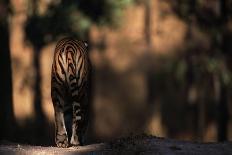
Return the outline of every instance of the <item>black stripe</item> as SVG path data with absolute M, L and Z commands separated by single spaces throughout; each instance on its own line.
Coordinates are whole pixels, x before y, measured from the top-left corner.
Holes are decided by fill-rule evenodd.
M 72 98 L 74 101 L 78 101 L 79 97 L 79 93 L 77 96 L 76 94 L 72 96 Z
M 52 87 L 53 94 L 54 93 L 55 93 L 59 96 L 61 97 L 64 96 L 64 95 L 59 88 L 55 87 Z
M 71 86 L 70 90 L 71 88 L 71 92 L 73 92 L 77 90 L 78 92 L 78 85 L 76 83 L 72 83 Z
M 52 69 L 52 81 L 56 81 L 60 83 L 64 82 L 63 81 L 62 79 L 57 72 L 57 70 L 56 65 L 53 65 L 54 69 Z M 55 70 L 55 71 L 54 72 L 54 70 Z
M 78 89 L 81 90 L 82 88 L 83 82 L 83 78 L 81 78 L 81 82 L 79 86 L 78 84 Z
M 69 76 L 69 80 L 70 82 L 75 79 L 75 75 L 74 77 L 71 73 Z
M 78 77 L 80 78 L 80 72 L 83 65 L 83 63 L 84 59 L 82 58 L 80 63 L 81 63 L 79 67 L 80 68 L 77 68 L 78 73 Z M 80 59 L 79 58 L 79 60 L 80 60 Z M 79 79 L 78 79 L 78 80 L 79 80 Z
M 68 71 L 69 73 L 69 68 L 71 68 L 72 73 L 75 73 L 75 68 L 73 64 L 74 63 L 69 63 L 68 66 Z
M 65 69 L 62 67 L 64 67 L 58 58 L 59 67 L 61 68 L 62 74 L 65 74 Z
M 81 72 L 83 72 L 83 66 L 85 66 L 84 61 L 84 59 L 82 59 L 81 65 L 79 69 L 77 69 Z M 81 78 L 82 78 L 82 77 L 81 76 Z
M 57 79 L 56 80 L 58 79 L 59 81 L 56 82 L 62 83 L 64 82 L 64 81 L 56 71 L 55 74 L 55 75 Z

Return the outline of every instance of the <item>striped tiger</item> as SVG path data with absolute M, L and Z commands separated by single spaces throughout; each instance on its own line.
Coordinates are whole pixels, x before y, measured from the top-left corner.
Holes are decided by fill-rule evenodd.
M 51 95 L 54 109 L 55 119 L 55 142 L 58 147 L 62 147 L 64 148 L 70 145 L 75 146 L 79 145 L 83 145 L 83 137 L 85 132 L 87 128 L 89 111 L 88 95 L 87 90 L 89 87 L 90 65 L 89 59 L 87 53 L 87 43 L 83 41 L 79 41 L 69 37 L 67 37 L 59 41 L 55 47 L 54 56 L 52 67 L 51 78 Z

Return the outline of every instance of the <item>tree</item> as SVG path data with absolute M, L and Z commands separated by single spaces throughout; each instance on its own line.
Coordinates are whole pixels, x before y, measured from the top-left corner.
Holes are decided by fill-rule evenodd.
M 218 102 L 218 141 L 225 141 L 227 140 L 229 115 L 228 108 L 228 89 L 227 87 L 228 83 L 222 79 L 219 87 Z M 227 40 L 226 36 L 228 32 L 227 28 L 226 24 L 227 26 L 229 16 L 228 5 L 228 0 L 221 0 L 219 3 L 220 7 L 220 11 L 219 22 L 220 20 L 219 31 L 220 37 L 221 39 L 219 43 L 218 43 L 220 51 L 221 51 L 222 55 L 224 55 L 224 59 L 226 67 L 227 68 L 228 63 L 228 59 L 226 56 L 228 53 L 227 44 L 226 40 Z
M 188 31 L 186 37 L 187 41 L 189 37 L 189 39 L 186 50 L 186 54 L 185 59 L 187 67 L 186 75 L 187 90 L 190 90 L 191 85 L 199 84 L 198 96 L 199 100 L 197 100 L 199 106 L 197 114 L 198 118 L 198 136 L 200 140 L 204 138 L 204 129 L 206 125 L 207 121 L 207 112 L 206 106 L 214 106 L 216 110 L 215 115 L 215 121 L 217 121 L 218 137 L 218 141 L 222 141 L 227 140 L 227 132 L 229 115 L 228 114 L 228 90 L 231 85 L 231 70 L 228 60 L 230 56 L 229 52 L 231 48 L 229 41 L 231 37 L 231 33 L 228 29 L 227 25 L 230 18 L 231 13 L 229 8 L 231 3 L 231 0 L 219 0 L 215 1 L 197 0 L 186 1 L 182 0 L 178 0 L 177 2 L 169 2 L 172 4 L 176 14 L 188 24 Z M 205 35 L 210 42 L 210 48 L 199 47 L 201 46 L 199 44 L 195 44 L 192 40 L 193 28 L 196 30 L 201 31 L 201 33 Z M 207 95 L 209 90 L 214 90 L 213 94 L 214 100 L 214 104 L 210 101 L 210 97 Z M 213 79 L 212 81 L 209 79 Z
M 1 95 L 0 102 L 1 106 L 0 111 L 0 124 L 1 122 L 0 131 L 0 139 L 5 138 L 12 138 L 13 134 L 13 130 L 15 125 L 15 122 L 13 110 L 12 91 L 12 77 L 11 64 L 11 60 L 9 42 L 9 25 L 8 21 L 9 11 L 9 2 L 8 0 L 0 1 L 0 33 L 1 31 L 0 40 L 1 44 L 0 45 L 0 69 L 2 72 L 0 78 L 0 97 Z

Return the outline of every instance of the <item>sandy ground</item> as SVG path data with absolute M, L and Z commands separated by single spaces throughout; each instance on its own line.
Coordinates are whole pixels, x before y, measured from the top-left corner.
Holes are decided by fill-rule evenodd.
M 72 147 L 64 149 L 55 147 L 48 147 L 25 145 L 17 144 L 13 143 L 9 144 L 0 144 L 0 154 L 26 154 L 30 155 L 39 154 L 39 155 L 44 154 L 92 154 L 96 155 L 101 154 L 143 154 L 168 155 L 179 154 L 194 155 L 198 154 L 203 155 L 207 154 L 222 155 L 227 155 L 232 154 L 232 142 L 218 143 L 199 143 L 195 142 L 179 141 L 170 139 L 153 137 L 154 136 L 149 136 L 139 135 L 141 136 L 136 136 L 125 138 L 120 139 L 107 143 L 94 144 L 85 146 L 77 147 Z

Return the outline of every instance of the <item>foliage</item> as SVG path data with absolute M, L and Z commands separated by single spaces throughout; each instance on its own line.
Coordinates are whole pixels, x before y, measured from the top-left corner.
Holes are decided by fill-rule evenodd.
M 128 5 L 132 4 L 133 2 L 133 0 L 116 0 L 118 1 L 112 0 L 101 0 L 97 1 L 93 0 L 80 0 L 77 5 L 79 10 L 85 14 L 88 18 L 95 23 L 104 25 L 107 24 L 116 24 L 121 21 L 120 20 L 119 18 L 121 17 L 123 9 Z
M 62 0 L 58 2 L 56 1 L 52 1 L 49 6 L 47 10 L 44 14 L 40 14 L 36 9 L 28 12 L 32 12 L 30 16 L 26 25 L 26 29 L 27 39 L 31 41 L 32 44 L 38 47 L 42 47 L 46 43 L 55 39 L 63 35 L 72 35 L 82 39 L 88 39 L 88 30 L 92 24 L 109 25 L 116 25 L 120 22 L 120 18 L 122 14 L 123 9 L 128 5 L 133 3 L 133 0 L 120 0 L 116 1 L 112 0 L 101 0 L 97 1 L 93 0 L 81 0 L 77 1 L 73 0 L 66 1 Z M 36 6 L 31 8 L 37 8 Z M 35 3 L 31 5 L 36 5 Z
M 217 75 L 222 83 L 228 86 L 232 85 L 231 84 L 232 79 L 231 68 L 230 69 L 227 63 L 227 60 L 229 56 L 228 49 L 224 49 L 225 43 L 224 37 L 226 32 L 227 35 L 231 35 L 231 32 L 227 30 L 227 17 L 230 17 L 229 6 L 224 5 L 232 2 L 227 0 L 221 1 L 207 2 L 204 0 L 195 0 L 189 1 L 179 0 L 175 2 L 171 2 L 173 5 L 173 9 L 180 18 L 187 22 L 189 26 L 189 32 L 190 36 L 186 36 L 190 43 L 185 52 L 183 60 L 179 60 L 177 64 L 175 69 L 178 77 L 184 77 L 185 73 L 188 69 L 192 69 L 193 75 L 197 75 L 201 77 L 201 81 L 205 77 L 204 73 L 208 73 L 207 77 Z M 201 48 L 199 49 L 198 45 L 191 46 L 192 42 L 191 38 L 193 33 L 192 31 L 193 27 L 201 31 L 204 35 L 208 37 L 210 41 L 210 49 Z M 185 57 L 188 57 L 188 61 Z

